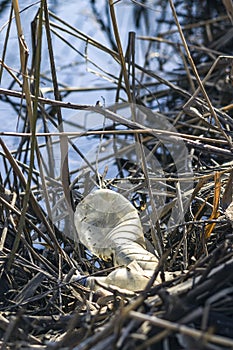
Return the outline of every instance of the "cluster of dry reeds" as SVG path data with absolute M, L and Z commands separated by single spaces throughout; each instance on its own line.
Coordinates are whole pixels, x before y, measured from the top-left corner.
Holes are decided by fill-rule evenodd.
M 29 44 L 25 39 L 21 21 L 21 12 L 17 1 L 13 1 L 5 31 L 5 40 L 1 55 L 0 82 L 4 73 L 11 77 L 11 84 L 0 88 L 0 100 L 12 108 L 18 118 L 18 125 L 12 125 L 12 131 L 1 131 L 0 244 L 0 344 L 1 349 L 147 349 L 233 349 L 233 293 L 232 202 L 233 166 L 232 120 L 233 112 L 232 17 L 233 9 L 231 1 L 194 2 L 190 1 L 132 1 L 129 6 L 134 8 L 135 26 L 152 26 L 148 14 L 153 9 L 160 12 L 157 22 L 156 35 L 152 36 L 129 34 L 127 49 L 124 53 L 116 9 L 120 2 L 106 1 L 107 21 L 102 18 L 96 1 L 90 1 L 93 13 L 109 38 L 109 47 L 79 30 L 49 11 L 46 0 L 42 0 L 32 24 L 31 61 L 29 65 Z M 93 292 L 77 282 L 70 282 L 73 273 L 77 270 L 81 273 L 91 275 L 107 273 L 113 267 L 94 257 L 78 242 L 73 223 L 73 211 L 78 201 L 93 188 L 103 186 L 120 191 L 138 207 L 144 227 L 146 237 L 162 257 L 159 273 L 163 276 L 164 269 L 184 272 L 172 281 L 156 286 L 149 285 L 145 290 L 134 293 L 112 288 L 105 295 Z M 61 83 L 58 78 L 53 41 L 54 36 L 62 41 L 68 50 L 75 51 L 98 78 L 99 86 L 73 87 Z M 82 105 L 69 100 L 85 91 L 87 95 L 95 90 L 104 96 L 104 91 L 115 91 L 115 98 L 112 108 L 93 103 Z M 169 144 L 181 142 L 187 151 L 192 171 L 180 173 L 162 140 Z M 6 63 L 12 25 L 17 28 L 20 68 L 19 73 Z M 161 131 L 150 119 L 138 120 L 134 105 L 156 112 L 156 116 L 166 120 L 174 129 Z M 107 61 L 111 59 L 118 68 L 118 74 L 113 73 L 93 61 L 89 54 L 93 50 Z M 149 165 L 145 149 L 158 160 L 163 173 L 155 174 Z M 136 59 L 137 44 L 146 42 L 145 62 L 139 64 Z M 167 227 L 174 206 L 182 213 L 183 220 Z M 157 211 L 153 201 L 154 192 L 163 197 L 165 187 L 166 193 L 163 209 Z M 49 66 L 47 76 L 42 71 L 42 45 L 46 47 Z M 80 52 L 65 35 L 86 44 L 84 52 Z M 120 110 L 125 103 L 130 107 L 131 118 L 124 115 Z M 92 127 L 95 117 L 102 122 L 102 127 Z M 89 143 L 97 150 L 94 156 L 87 151 Z M 13 137 L 19 142 L 14 150 L 10 145 Z M 73 114 L 72 123 L 65 118 L 67 112 Z M 182 197 L 189 197 L 188 205 L 184 208 Z M 59 173 L 54 172 L 59 154 Z M 80 147 L 79 140 L 85 140 L 86 148 Z M 41 83 L 43 79 L 49 83 L 45 89 Z M 73 164 L 70 156 L 81 161 Z M 175 63 L 177 68 L 175 72 L 170 72 Z M 155 52 L 157 61 L 155 71 L 154 66 Z M 193 186 L 183 187 L 189 181 Z

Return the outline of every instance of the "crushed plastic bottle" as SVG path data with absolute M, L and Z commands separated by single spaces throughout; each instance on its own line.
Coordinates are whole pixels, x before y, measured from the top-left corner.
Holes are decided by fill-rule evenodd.
M 122 266 L 100 280 L 106 283 L 120 287 L 124 286 L 131 290 L 143 289 L 159 263 L 156 256 L 146 250 L 146 246 L 141 223 L 137 210 L 125 197 L 118 193 L 107 189 L 101 189 L 87 195 L 77 206 L 74 217 L 76 227 L 80 241 L 95 255 L 104 260 L 108 260 L 112 258 L 115 266 Z

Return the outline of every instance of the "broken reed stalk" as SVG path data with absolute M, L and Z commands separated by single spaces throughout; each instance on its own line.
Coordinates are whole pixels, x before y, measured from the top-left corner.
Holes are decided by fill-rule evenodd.
M 112 24 L 115 36 L 117 46 L 122 70 L 124 78 L 125 86 L 128 99 L 128 102 L 131 103 L 133 102 L 131 91 L 131 89 L 128 76 L 128 72 L 126 66 L 125 58 L 123 52 L 121 41 L 118 28 L 117 20 L 115 14 L 114 6 L 114 2 L 113 0 L 109 0 L 109 6 L 111 17 Z
M 21 50 L 21 68 L 25 66 L 24 73 L 22 68 L 23 84 L 24 88 L 23 93 L 27 102 L 27 110 L 30 123 L 30 138 L 31 142 L 30 147 L 30 153 L 29 166 L 27 171 L 28 175 L 26 180 L 18 165 L 5 144 L 0 140 L 6 157 L 17 175 L 22 185 L 25 190 L 25 194 L 23 200 L 23 205 L 19 219 L 17 232 L 14 245 L 9 255 L 8 268 L 9 269 L 13 262 L 15 253 L 16 253 L 24 227 L 29 201 L 30 201 L 33 208 L 45 226 L 51 239 L 50 245 L 53 241 L 54 246 L 60 251 L 60 248 L 56 238 L 42 210 L 31 191 L 31 184 L 34 167 L 34 153 L 37 148 L 36 131 L 37 109 L 39 96 L 40 76 L 40 58 L 42 34 L 42 14 L 40 11 L 37 40 L 37 50 L 36 54 L 34 82 L 35 84 L 35 94 L 33 100 L 31 99 L 30 85 L 27 67 L 27 62 L 24 56 L 24 47 L 26 47 L 26 42 Z M 15 7 L 16 13 L 19 37 L 24 35 L 21 28 L 19 8 L 16 2 Z M 21 44 L 21 39 L 19 41 Z
M 23 204 L 22 213 L 18 224 L 18 228 L 13 247 L 7 264 L 7 268 L 10 269 L 13 262 L 14 257 L 19 245 L 20 239 L 24 229 L 25 221 L 25 217 L 27 212 L 31 189 L 31 185 L 34 163 L 36 146 L 37 142 L 35 134 L 36 132 L 37 108 L 38 104 L 39 89 L 40 83 L 40 73 L 41 51 L 42 29 L 42 17 L 43 11 L 41 6 L 39 13 L 39 23 L 38 27 L 39 29 L 38 33 L 39 33 L 36 57 L 35 84 L 35 97 L 34 106 L 32 103 L 31 97 L 29 77 L 27 65 L 28 63 L 28 49 L 24 36 L 21 25 L 20 12 L 17 1 L 13 0 L 13 6 L 16 22 L 19 44 L 20 55 L 21 65 L 21 70 L 23 81 L 23 91 L 26 97 L 28 117 L 29 119 L 31 132 L 30 163 L 24 198 L 23 199 Z
M 66 136 L 60 136 L 61 164 L 60 174 L 66 200 L 70 217 L 72 218 L 73 213 L 72 212 L 73 205 L 72 200 L 72 196 L 69 188 L 70 182 L 69 174 L 68 155 L 68 141 Z M 47 3 L 45 0 L 44 4 L 45 24 L 47 39 L 48 50 L 49 54 L 51 71 L 54 90 L 55 101 L 56 100 L 60 101 L 61 99 L 57 78 L 56 68 L 55 63 L 53 49 L 51 34 L 50 29 L 49 11 L 48 10 Z M 63 125 L 63 121 L 61 108 L 57 107 L 58 128 L 60 132 L 64 132 Z

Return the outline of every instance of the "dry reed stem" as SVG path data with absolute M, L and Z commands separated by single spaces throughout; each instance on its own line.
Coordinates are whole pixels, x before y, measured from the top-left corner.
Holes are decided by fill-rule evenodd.
M 231 149 L 232 149 L 232 142 L 231 140 L 222 128 L 216 113 L 213 107 L 210 99 L 204 87 L 197 70 L 191 55 L 187 44 L 181 27 L 179 22 L 177 16 L 173 1 L 169 0 L 173 15 L 180 35 L 190 64 L 194 73 L 201 91 L 202 91 L 204 97 L 215 120 L 216 124 L 218 127 L 220 132 L 221 132 L 228 142 Z
M 155 316 L 150 316 L 143 314 L 139 312 L 131 311 L 130 316 L 135 319 L 145 322 L 147 321 L 148 322 L 154 325 L 158 326 L 162 328 L 168 329 L 172 331 L 178 331 L 182 334 L 190 336 L 195 339 L 199 340 L 201 338 L 205 342 L 209 342 L 223 346 L 228 346 L 232 347 L 233 345 L 233 341 L 227 338 L 219 336 L 213 335 L 210 333 L 197 330 L 191 328 L 181 324 L 174 323 L 164 320 L 161 319 Z M 154 343 L 149 341 L 150 342 L 147 342 L 146 346 L 152 345 Z M 138 350 L 145 349 L 145 348 L 146 347 L 142 346 L 138 348 Z
M 46 40 L 49 47 L 51 67 L 43 73 L 33 59 L 32 68 L 34 77 L 28 75 L 26 58 L 21 55 L 21 77 L 5 61 L 10 42 L 10 22 L 6 31 L 1 67 L 12 80 L 11 86 L 0 88 L 1 101 L 10 104 L 19 117 L 17 131 L 0 131 L 2 168 L 0 187 L 1 219 L 0 258 L 0 310 L 5 313 L 0 322 L 1 348 L 13 348 L 17 340 L 29 348 L 54 349 L 76 348 L 81 349 L 125 348 L 146 349 L 156 346 L 171 348 L 180 347 L 179 340 L 185 335 L 198 340 L 198 345 L 218 348 L 227 345 L 232 348 L 232 223 L 225 214 L 225 210 L 232 201 L 232 165 L 231 136 L 233 127 L 231 101 L 224 98 L 231 91 L 229 85 L 225 91 L 218 82 L 223 81 L 232 62 L 232 57 L 223 42 L 229 36 L 226 15 L 206 19 L 194 18 L 192 22 L 179 26 L 180 14 L 177 1 L 170 1 L 177 27 L 171 27 L 163 15 L 168 13 L 169 4 L 162 2 L 159 20 L 165 26 L 146 35 L 129 34 L 126 54 L 122 50 L 122 39 L 119 35 L 117 12 L 112 10 L 121 3 L 111 1 L 112 21 L 109 13 L 107 21 L 102 21 L 109 36 L 109 48 L 100 41 L 88 35 L 48 10 L 45 3 L 41 2 L 44 12 L 43 25 L 47 30 L 47 39 L 41 37 L 41 18 L 36 17 L 33 48 Z M 71 190 L 78 202 L 91 181 L 93 187 L 99 184 L 98 179 L 103 185 L 129 194 L 140 212 L 146 236 L 153 245 L 155 237 L 150 231 L 149 216 L 145 209 L 145 197 L 152 199 L 153 186 L 157 183 L 163 187 L 168 183 L 166 201 L 159 215 L 168 268 L 172 271 L 189 268 L 187 273 L 159 286 L 150 285 L 141 293 L 131 295 L 113 288 L 105 289 L 107 296 L 97 295 L 77 282 L 69 282 L 76 269 L 80 272 L 95 275 L 110 271 L 102 261 L 92 256 L 81 246 L 78 253 L 73 241 L 64 236 L 60 229 L 60 220 L 51 224 L 52 212 L 58 210 L 64 201 L 64 195 L 55 196 L 55 205 L 50 202 L 49 186 L 61 189 L 63 184 L 67 196 Z M 123 116 L 120 109 L 100 108 L 91 103 L 85 105 L 67 102 L 72 92 L 78 100 L 80 92 L 104 94 L 103 90 L 111 91 L 116 101 L 129 100 L 145 105 L 167 119 L 177 131 L 161 130 L 152 124 L 139 123 L 132 110 L 132 120 Z M 71 86 L 58 79 L 53 57 L 56 53 L 56 45 L 50 40 L 52 35 L 86 64 L 88 74 L 93 73 L 101 86 Z M 171 143 L 175 140 L 182 140 L 191 153 L 194 170 L 193 175 L 177 174 L 172 167 L 172 161 L 161 153 L 162 146 L 158 139 L 162 134 Z M 84 130 L 67 132 L 58 129 L 59 123 L 66 123 L 63 114 L 75 112 L 94 113 L 104 117 L 105 123 L 99 128 L 87 128 L 79 123 L 79 115 L 73 126 Z M 65 179 L 55 178 L 53 146 L 57 146 L 60 139 L 60 154 L 67 154 L 68 143 L 82 161 L 81 165 L 70 169 L 65 165 Z M 23 207 L 22 203 L 30 172 L 31 180 L 29 206 L 24 217 L 25 222 L 18 249 L 13 259 L 11 244 L 19 233 L 18 221 L 22 214 Z M 190 196 L 191 200 L 184 221 L 173 225 L 169 234 L 165 231 L 169 214 L 176 204 L 183 213 L 182 195 Z M 81 151 L 76 143 L 76 138 L 95 141 L 99 151 L 109 143 L 114 145 L 109 154 L 98 152 L 98 159 L 88 159 L 88 154 Z M 143 147 L 150 147 L 150 153 L 156 155 L 166 170 L 162 176 L 153 173 L 148 167 L 149 157 L 144 156 Z M 91 59 L 92 48 L 119 67 L 119 73 L 112 72 Z M 168 72 L 165 67 L 171 61 L 164 55 L 166 51 L 180 61 L 181 72 Z M 135 177 L 131 169 L 135 165 L 130 156 L 135 150 L 135 139 L 139 143 L 140 170 Z M 144 62 L 137 63 L 137 44 L 144 39 L 149 41 Z M 32 109 L 31 117 L 38 116 L 42 126 L 40 132 L 28 128 L 28 108 Z M 30 77 L 36 84 L 43 79 L 48 86 L 39 86 L 46 97 L 40 97 L 38 90 L 30 91 Z M 106 169 L 100 174 L 106 163 L 116 162 L 118 173 L 110 176 Z M 180 183 L 191 180 L 195 187 L 182 193 Z M 211 42 L 203 40 L 202 28 L 208 38 L 218 33 L 221 40 Z M 15 1 L 15 10 L 19 33 L 23 34 L 20 27 L 21 14 Z M 35 162 L 30 161 L 30 154 L 34 153 L 31 143 L 33 137 L 39 144 L 35 146 Z M 8 140 L 16 136 L 20 146 L 8 147 Z M 97 3 L 92 1 L 96 15 L 102 19 Z M 51 162 L 48 167 L 42 156 L 44 149 Z M 144 5 L 140 17 L 145 19 L 145 28 L 148 19 Z M 201 44 L 192 38 L 198 28 Z M 29 83 L 26 91 L 22 90 L 21 78 Z M 12 256 L 11 270 L 5 269 L 9 256 Z M 182 42 L 178 43 L 172 33 L 179 33 Z M 86 43 L 86 49 L 82 51 L 78 48 L 78 43 Z M 115 27 L 115 35 L 111 34 L 110 23 Z M 123 147 L 121 141 L 124 137 L 128 144 Z M 43 248 L 37 249 L 35 243 L 40 242 Z M 56 98 L 45 98 L 52 92 Z M 195 77 L 188 68 L 188 63 L 192 67 Z M 152 204 L 150 208 L 155 216 L 156 211 Z M 211 334 L 208 327 L 213 327 L 215 333 Z M 61 70 L 68 65 L 62 61 Z M 134 2 L 136 12 L 140 6 Z M 41 199 L 41 182 L 44 195 Z M 160 70 L 157 61 L 165 71 Z M 155 27 L 160 25 L 154 20 Z

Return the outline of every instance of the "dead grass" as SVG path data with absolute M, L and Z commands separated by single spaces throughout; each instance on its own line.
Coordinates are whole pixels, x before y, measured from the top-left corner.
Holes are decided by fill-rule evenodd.
M 127 49 L 124 53 L 116 9 L 120 2 L 107 1 L 108 15 L 102 16 L 95 0 L 89 4 L 99 24 L 108 35 L 109 46 L 87 35 L 49 10 L 46 1 L 42 0 L 36 16 L 32 21 L 32 42 L 26 42 L 21 23 L 21 13 L 17 1 L 12 1 L 1 58 L 0 77 L 1 85 L 0 92 L 1 102 L 13 110 L 18 119 L 11 131 L 1 131 L 0 244 L 0 325 L 1 349 L 138 349 L 232 349 L 233 288 L 232 209 L 232 110 L 232 37 L 231 10 L 229 2 L 213 1 L 210 8 L 207 2 L 201 2 L 199 7 L 191 1 L 156 1 L 140 6 L 139 2 L 133 1 L 128 5 L 134 7 L 135 26 L 151 26 L 151 13 L 159 8 L 160 14 L 155 25 L 154 36 L 129 34 Z M 161 270 L 183 271 L 182 275 L 137 293 L 115 290 L 109 295 L 94 293 L 77 282 L 70 282 L 75 270 L 88 275 L 107 273 L 112 266 L 92 256 L 78 241 L 73 222 L 73 212 L 76 204 L 89 192 L 99 186 L 114 189 L 124 194 L 139 210 L 146 237 L 162 258 Z M 53 38 L 63 43 L 69 52 L 75 52 L 86 68 L 86 74 L 94 74 L 99 82 L 93 86 L 70 86 L 59 78 L 59 69 L 67 69 L 68 60 L 58 67 Z M 7 56 L 12 26 L 16 27 L 19 40 L 18 58 L 19 70 L 9 67 Z M 100 95 L 114 90 L 112 105 L 101 106 L 90 99 L 91 103 L 80 103 L 80 93 L 90 94 L 97 91 Z M 138 45 L 146 42 L 143 64 L 137 60 Z M 46 47 L 49 64 L 46 72 L 42 70 L 44 56 L 40 53 Z M 93 59 L 93 53 L 104 56 L 103 65 Z M 11 84 L 4 85 L 4 74 L 11 78 Z M 85 43 L 83 51 L 71 41 Z M 172 157 L 177 147 L 185 152 Z M 109 59 L 116 68 L 110 71 L 107 64 Z M 10 145 L 13 139 L 19 141 L 15 148 Z M 29 45 L 32 49 L 29 64 Z

